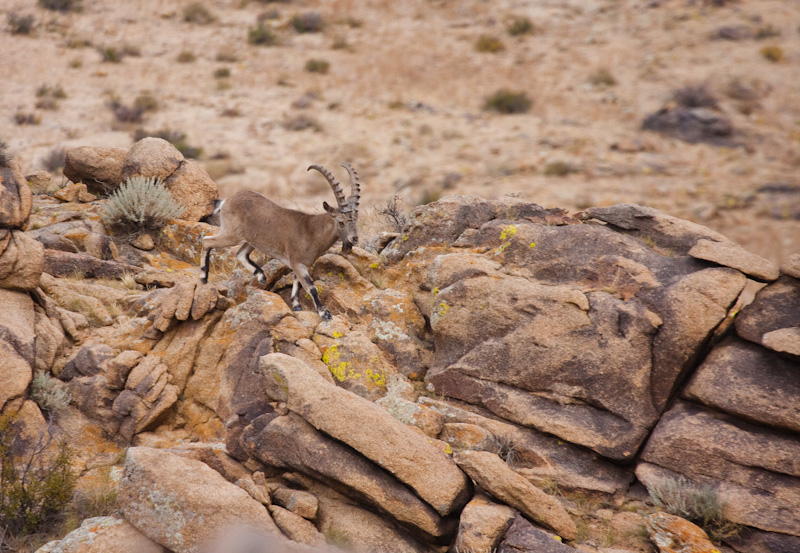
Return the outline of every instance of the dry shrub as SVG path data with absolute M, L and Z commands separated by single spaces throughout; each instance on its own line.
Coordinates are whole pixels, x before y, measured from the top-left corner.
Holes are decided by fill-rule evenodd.
M 134 232 L 141 230 L 156 230 L 166 225 L 169 219 L 178 217 L 184 212 L 184 208 L 175 200 L 163 184 L 163 180 L 150 177 L 136 177 L 127 180 L 109 197 L 102 215 L 103 221 L 111 227 Z
M 515 114 L 524 113 L 528 111 L 532 105 L 532 101 L 525 92 L 514 92 L 508 89 L 500 89 L 486 100 L 484 106 L 484 110 L 491 111 L 495 111 L 502 114 Z
M 72 469 L 73 452 L 65 440 L 55 445 L 52 429 L 48 428 L 37 437 L 25 437 L 21 424 L 10 414 L 5 414 L 0 417 L 0 527 L 4 528 L 3 537 L 21 536 L 42 530 L 54 523 L 72 496 L 76 479 Z

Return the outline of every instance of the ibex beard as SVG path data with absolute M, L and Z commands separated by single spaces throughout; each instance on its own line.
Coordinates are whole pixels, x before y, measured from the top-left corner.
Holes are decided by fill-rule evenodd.
M 351 195 L 346 198 L 340 185 L 329 171 L 320 165 L 311 165 L 308 170 L 315 169 L 324 176 L 333 190 L 337 203 L 335 208 L 323 201 L 325 213 L 311 214 L 282 207 L 262 195 L 252 191 L 241 191 L 218 204 L 220 219 L 220 230 L 218 234 L 204 238 L 201 256 L 201 282 L 207 283 L 209 274 L 211 249 L 242 244 L 236 254 L 239 262 L 256 277 L 259 283 L 266 284 L 267 280 L 264 271 L 251 260 L 250 253 L 256 249 L 286 265 L 294 272 L 294 279 L 291 296 L 292 309 L 296 311 L 302 310 L 299 298 L 299 290 L 301 285 L 313 300 L 317 312 L 325 321 L 331 318 L 330 311 L 322 305 L 317 289 L 309 274 L 309 267 L 338 240 L 342 240 L 342 252 L 347 255 L 358 242 L 358 210 L 360 195 L 360 182 L 356 172 L 349 163 L 341 163 L 350 176 Z

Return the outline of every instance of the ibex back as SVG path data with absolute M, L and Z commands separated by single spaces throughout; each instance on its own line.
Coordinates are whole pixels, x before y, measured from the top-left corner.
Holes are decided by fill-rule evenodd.
M 299 299 L 299 289 L 300 285 L 311 296 L 318 314 L 325 320 L 331 319 L 330 311 L 322 305 L 315 285 L 308 272 L 309 267 L 337 241 L 342 240 L 342 253 L 348 253 L 358 241 L 357 223 L 360 194 L 360 185 L 357 173 L 348 163 L 342 163 L 350 177 L 351 195 L 346 198 L 340 185 L 329 171 L 317 164 L 309 167 L 322 173 L 332 188 L 337 201 L 337 208 L 332 207 L 326 202 L 322 202 L 326 213 L 310 214 L 281 207 L 262 195 L 251 191 L 241 191 L 221 203 L 219 209 L 221 224 L 219 234 L 204 238 L 201 259 L 202 282 L 208 282 L 211 249 L 243 244 L 236 254 L 240 263 L 256 276 L 259 283 L 266 284 L 266 276 L 263 270 L 252 261 L 249 254 L 256 249 L 288 266 L 295 273 L 291 297 L 292 310 L 302 310 Z

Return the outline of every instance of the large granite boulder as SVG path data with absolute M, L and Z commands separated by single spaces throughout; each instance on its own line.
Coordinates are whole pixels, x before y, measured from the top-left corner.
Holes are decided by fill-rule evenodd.
M 128 449 L 123 477 L 119 485 L 119 504 L 125 519 L 150 539 L 176 553 L 195 553 L 229 531 L 250 526 L 278 537 L 280 532 L 264 506 L 239 487 L 226 481 L 222 476 L 202 462 L 182 457 L 163 450 L 137 447 Z
M 632 459 L 684 375 L 691 369 L 715 328 L 724 320 L 746 282 L 744 274 L 728 267 L 711 267 L 687 254 L 697 239 L 695 229 L 676 228 L 674 238 L 658 238 L 666 243 L 682 244 L 684 253 L 660 251 L 652 241 L 605 226 L 547 219 L 546 214 L 513 221 L 490 218 L 478 227 L 450 224 L 449 245 L 416 249 L 397 265 L 428 268 L 416 272 L 421 290 L 430 290 L 427 310 L 420 291 L 414 300 L 430 318 L 435 349 L 426 379 L 432 391 L 486 408 L 502 418 L 590 448 L 608 458 L 623 461 Z M 416 214 L 417 219 L 437 222 L 450 220 L 457 208 L 435 202 Z M 400 239 L 388 252 L 408 249 Z M 675 225 L 663 224 L 658 231 L 670 232 Z M 454 241 L 453 233 L 465 229 Z M 714 237 L 712 230 L 702 234 Z
M 39 281 L 44 268 L 45 250 L 41 243 L 32 238 L 25 232 L 14 230 L 0 229 L 0 288 L 13 289 L 23 291 L 30 291 L 39 286 Z
M 122 169 L 125 158 L 128 153 L 127 149 L 86 146 L 82 146 L 67 150 L 65 158 L 64 175 L 73 182 L 85 184 L 90 192 L 97 194 L 106 195 L 112 192 L 122 181 Z

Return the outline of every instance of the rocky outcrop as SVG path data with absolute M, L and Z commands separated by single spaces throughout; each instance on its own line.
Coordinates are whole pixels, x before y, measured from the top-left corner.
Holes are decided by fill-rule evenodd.
M 800 506 L 799 471 L 797 461 L 800 457 L 800 439 L 786 433 L 750 424 L 705 408 L 680 402 L 662 418 L 642 453 L 641 460 L 636 470 L 637 477 L 648 487 L 664 487 L 668 480 L 676 481 L 682 474 L 691 481 L 714 487 L 728 502 L 725 516 L 735 522 L 768 531 L 800 536 L 800 520 L 796 515 Z M 753 482 L 758 482 L 758 488 L 751 487 Z
M 298 414 L 315 428 L 348 445 L 373 462 L 379 465 L 411 488 L 443 517 L 459 509 L 468 501 L 470 491 L 469 482 L 455 464 L 444 454 L 377 405 L 331 384 L 323 379 L 311 368 L 294 358 L 281 354 L 271 354 L 261 358 L 260 365 L 266 376 L 269 396 L 274 400 L 285 402 L 288 409 Z M 373 438 L 376 434 L 382 436 L 379 443 Z
M 34 427 L 46 425 L 41 412 L 26 396 L 34 367 L 58 376 L 72 395 L 72 403 L 58 421 L 75 441 L 98 440 L 93 453 L 81 452 L 80 468 L 112 465 L 121 444 L 131 443 L 120 493 L 124 518 L 151 541 L 172 551 L 228 551 L 229 528 L 255 524 L 254 544 L 274 535 L 275 547 L 317 547 L 334 542 L 358 551 L 429 552 L 448 546 L 462 550 L 532 551 L 603 550 L 602 534 L 618 533 L 620 551 L 636 548 L 626 534 L 643 534 L 643 512 L 652 512 L 634 479 L 652 487 L 675 480 L 715 489 L 728 504 L 725 515 L 746 527 L 730 545 L 745 553 L 792 549 L 800 536 L 798 525 L 798 360 L 793 339 L 798 328 L 795 277 L 744 251 L 711 230 L 636 205 L 592 208 L 579 220 L 517 199 L 448 198 L 416 209 L 411 224 L 378 254 L 355 248 L 349 256 L 328 252 L 311 271 L 334 318 L 323 322 L 315 312 L 292 312 L 287 302 L 293 280 L 277 262 L 269 263 L 270 291 L 236 271 L 222 277 L 232 251 L 213 257 L 219 269 L 216 285 L 198 284 L 197 263 L 202 237 L 217 230 L 203 223 L 175 220 L 162 230 L 149 254 L 114 248 L 104 235 L 94 205 L 39 198 L 32 231 L 6 230 L 47 245 L 44 268 L 62 276 L 25 274 L 23 264 L 7 273 L 23 283 L 0 291 L 0 341 L 5 412 L 23 412 Z M 769 282 L 746 308 L 733 307 L 748 277 Z M 137 273 L 123 285 L 92 279 L 121 266 Z M 120 257 L 143 266 L 122 265 Z
M 64 201 L 93 201 L 86 195 L 91 192 L 105 196 L 113 192 L 122 182 L 135 177 L 151 177 L 162 180 L 174 199 L 185 208 L 181 218 L 190 221 L 198 221 L 212 213 L 215 200 L 220 196 L 217 186 L 200 163 L 194 160 L 186 160 L 179 150 L 162 138 L 146 137 L 134 144 L 130 150 L 85 146 L 72 149 L 67 152 L 64 174 L 77 185 L 81 184 L 85 188 L 62 189 L 59 193 Z
M 565 539 L 574 540 L 577 536 L 577 527 L 557 499 L 548 495 L 509 468 L 507 464 L 495 454 L 489 452 L 465 451 L 454 457 L 457 463 L 478 485 L 502 502 L 520 511 L 525 517 L 554 531 Z
M 196 553 L 227 531 L 250 526 L 276 536 L 280 533 L 265 507 L 250 497 L 244 490 L 229 482 L 202 462 L 181 457 L 165 451 L 146 448 L 130 448 L 127 453 L 123 478 L 119 485 L 120 506 L 125 519 L 150 539 L 176 553 Z
M 679 382 L 701 352 L 712 331 L 724 318 L 747 280 L 741 272 L 727 268 L 710 268 L 687 256 L 667 257 L 635 238 L 592 225 L 551 225 L 535 222 L 530 217 L 519 221 L 491 220 L 476 229 L 466 230 L 452 245 L 484 253 L 479 257 L 473 253 L 443 252 L 430 261 L 422 285 L 430 290 L 430 315 L 435 351 L 426 380 L 437 392 L 484 407 L 503 418 L 585 446 L 611 459 L 627 460 L 633 457 Z M 430 207 L 416 215 L 422 219 L 430 218 L 437 207 Z

